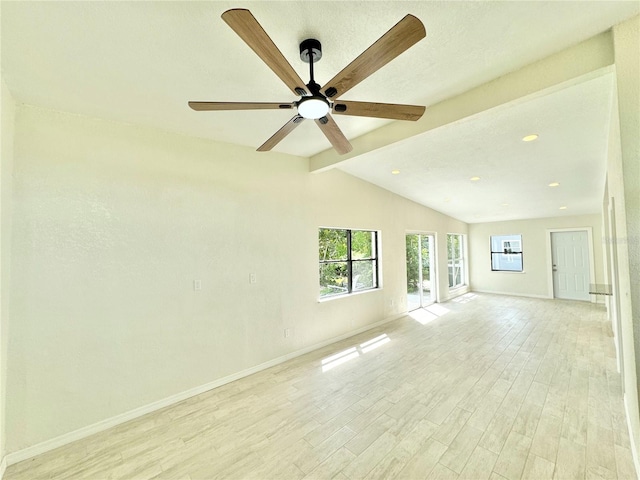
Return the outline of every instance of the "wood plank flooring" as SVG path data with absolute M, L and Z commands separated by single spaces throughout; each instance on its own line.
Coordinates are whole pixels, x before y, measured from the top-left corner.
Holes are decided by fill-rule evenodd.
M 611 328 L 603 307 L 587 303 L 470 294 L 388 324 L 27 461 L 8 467 L 6 480 L 63 479 L 375 479 L 619 479 L 635 479 Z

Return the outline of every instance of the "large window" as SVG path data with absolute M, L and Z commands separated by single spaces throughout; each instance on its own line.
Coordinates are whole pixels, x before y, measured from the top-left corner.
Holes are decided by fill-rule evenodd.
M 463 286 L 465 282 L 464 263 L 464 254 L 463 235 L 459 234 L 447 234 L 448 267 L 449 287 L 452 288 Z
M 350 293 L 365 290 L 378 288 L 378 233 L 373 231 L 319 228 L 319 277 L 320 297 L 325 297 Z
M 522 240 L 522 235 L 497 235 L 491 237 L 491 265 L 492 271 L 502 271 L 523 272 L 523 267 Z

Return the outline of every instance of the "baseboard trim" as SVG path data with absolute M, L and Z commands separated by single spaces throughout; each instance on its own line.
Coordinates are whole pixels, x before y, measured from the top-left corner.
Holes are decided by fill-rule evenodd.
M 509 292 L 493 291 L 488 290 L 484 290 L 472 288 L 470 292 L 481 293 L 511 296 L 531 298 L 550 299 L 554 298 L 546 295 L 525 294 Z
M 7 466 L 7 456 L 4 456 L 0 462 L 0 480 L 1 480 L 5 477 L 4 476 Z
M 458 297 L 472 292 L 471 288 L 467 285 L 464 286 L 460 287 L 459 287 L 454 290 L 449 290 L 449 294 L 446 298 L 442 298 L 437 302 L 440 303 L 444 303 L 452 300 Z
M 627 424 L 629 437 L 634 466 L 636 471 L 636 478 L 640 479 L 640 461 L 638 457 L 636 442 L 634 437 L 632 428 L 630 420 L 629 408 L 628 407 L 627 396 L 625 393 L 623 402 L 624 404 Z
M 370 324 L 349 332 L 276 358 L 258 365 L 194 388 L 179 393 L 95 423 L 6 455 L 0 465 L 0 480 L 6 466 L 15 464 L 95 434 L 187 399 L 213 389 L 285 362 L 313 351 L 404 317 L 407 313 L 401 313 L 386 318 L 378 322 Z

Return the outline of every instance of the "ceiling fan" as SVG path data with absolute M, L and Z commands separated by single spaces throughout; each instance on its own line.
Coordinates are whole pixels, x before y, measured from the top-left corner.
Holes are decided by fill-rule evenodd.
M 269 151 L 306 119 L 313 119 L 338 153 L 342 155 L 352 150 L 351 145 L 330 114 L 358 116 L 417 121 L 425 111 L 424 106 L 337 100 L 346 92 L 426 36 L 425 27 L 419 19 L 411 15 L 406 16 L 333 78 L 322 87 L 314 81 L 314 65 L 322 56 L 321 43 L 315 39 L 304 40 L 300 45 L 300 58 L 310 66 L 310 82 L 305 84 L 248 9 L 232 9 L 222 13 L 222 18 L 296 95 L 300 96 L 299 101 L 279 103 L 215 102 L 189 101 L 189 106 L 197 111 L 280 109 L 297 109 L 297 113 L 257 150 Z

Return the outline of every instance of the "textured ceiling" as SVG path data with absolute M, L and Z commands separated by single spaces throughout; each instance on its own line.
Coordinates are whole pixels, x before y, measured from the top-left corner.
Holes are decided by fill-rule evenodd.
M 290 91 L 219 17 L 228 8 L 249 8 L 302 78 L 308 79 L 308 66 L 299 60 L 298 45 L 303 38 L 316 37 L 323 43 L 323 57 L 316 69 L 317 82 L 327 81 L 409 12 L 424 21 L 428 37 L 351 90 L 343 99 L 432 105 L 596 35 L 639 11 L 639 2 L 597 2 L 444 2 L 440 1 L 346 2 L 287 2 L 2 2 L 2 76 L 18 102 L 131 123 L 257 148 L 291 117 L 291 111 L 194 112 L 186 106 L 188 100 L 233 101 L 293 101 Z M 312 122 L 304 122 L 274 150 L 308 157 L 329 148 L 328 142 Z M 402 188 L 370 178 L 389 189 L 470 222 L 485 220 L 492 207 L 488 204 L 482 213 L 441 206 L 441 195 L 426 198 L 416 188 L 420 181 L 405 181 Z M 339 116 L 336 120 L 350 140 L 385 125 L 385 120 Z M 481 138 L 474 118 L 456 125 L 456 137 L 482 139 L 488 147 L 504 140 L 500 129 L 486 130 Z M 411 140 L 401 147 L 406 158 L 418 158 L 426 142 L 445 142 L 450 128 L 442 128 Z M 600 142 L 606 141 L 606 115 L 599 118 Z M 345 169 L 362 176 L 364 170 L 351 159 Z M 360 159 L 365 164 L 380 156 L 375 152 Z M 507 198 L 511 183 L 495 187 L 504 189 Z M 464 153 L 471 156 L 486 149 L 478 148 Z M 459 185 L 465 192 L 469 185 Z
M 339 169 L 469 223 L 516 219 L 597 213 L 601 208 L 608 132 L 614 79 L 611 73 L 565 89 L 524 102 L 495 109 L 439 128 L 344 162 Z M 538 133 L 538 140 L 522 142 L 523 134 Z M 552 189 L 547 185 L 556 181 L 561 185 Z M 480 181 L 471 182 L 470 177 L 480 176 Z M 401 174 L 390 174 L 397 169 Z

